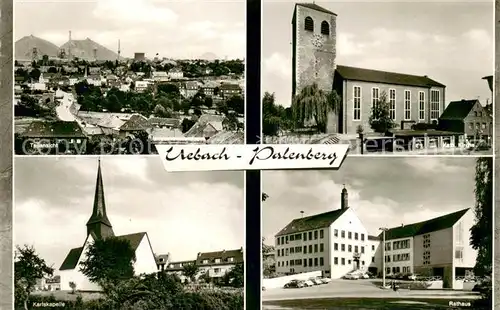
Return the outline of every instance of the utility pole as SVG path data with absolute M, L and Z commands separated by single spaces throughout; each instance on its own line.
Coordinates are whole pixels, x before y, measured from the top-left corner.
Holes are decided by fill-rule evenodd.
M 382 275 L 383 283 L 382 285 L 385 290 L 386 284 L 386 276 L 385 257 L 385 242 L 386 242 L 385 238 L 385 234 L 388 229 L 384 227 L 378 229 L 382 231 Z

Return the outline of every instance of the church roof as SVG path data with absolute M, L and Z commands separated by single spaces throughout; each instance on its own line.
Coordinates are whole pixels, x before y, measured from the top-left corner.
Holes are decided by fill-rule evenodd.
M 429 88 L 432 87 L 445 87 L 445 85 L 433 80 L 426 76 L 421 76 L 398 73 L 368 69 L 346 66 L 338 65 L 336 69 L 336 75 L 338 75 L 345 80 L 349 80 L 380 83 L 398 85 L 412 86 Z
M 385 232 L 385 240 L 390 240 L 411 237 L 415 236 L 429 233 L 445 229 L 450 228 L 466 214 L 469 208 L 461 210 L 442 216 L 425 221 L 393 228 L 390 229 Z M 381 240 L 383 238 L 382 233 L 379 236 Z
M 344 209 L 340 209 L 323 213 L 310 216 L 302 218 L 298 218 L 293 220 L 279 232 L 276 235 L 276 237 L 289 234 L 321 228 L 325 228 L 328 227 L 338 219 L 348 208 Z
M 91 216 L 87 223 L 87 226 L 93 224 L 97 223 L 101 223 L 109 227 L 113 227 L 112 226 L 107 216 L 106 209 L 104 190 L 100 161 L 99 161 L 94 198 L 93 211 Z M 102 237 L 101 235 L 97 237 Z
M 80 258 L 84 247 L 79 247 L 71 249 L 63 262 L 59 270 L 71 270 L 75 269 Z M 136 251 L 142 240 L 147 234 L 146 232 L 139 232 L 141 233 L 127 234 L 129 235 L 116 236 L 116 238 L 128 240 L 133 250 Z

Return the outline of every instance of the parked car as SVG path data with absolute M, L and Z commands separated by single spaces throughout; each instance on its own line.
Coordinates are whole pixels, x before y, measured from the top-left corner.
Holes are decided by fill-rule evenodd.
M 370 277 L 370 275 L 368 273 L 364 273 L 359 276 L 364 279 L 369 279 Z
M 416 281 L 419 276 L 416 274 L 408 273 L 410 274 L 405 274 L 403 279 L 407 280 Z
M 308 280 L 304 281 L 303 282 L 305 287 L 311 287 L 315 285 L 312 281 Z
M 324 283 L 319 279 L 317 278 L 310 278 L 309 280 L 315 285 L 320 285 Z
M 285 284 L 284 287 L 285 288 L 301 288 L 305 286 L 304 281 L 298 280 L 291 280 L 291 281 Z
M 344 276 L 344 279 L 354 280 L 358 280 L 360 277 L 361 276 L 357 273 L 349 273 Z
M 322 277 L 324 278 L 321 278 L 323 282 L 328 283 L 332 282 L 331 281 L 331 279 L 326 277 Z

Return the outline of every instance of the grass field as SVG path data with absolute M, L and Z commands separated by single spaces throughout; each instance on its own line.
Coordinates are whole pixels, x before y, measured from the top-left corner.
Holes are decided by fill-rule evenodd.
M 61 301 L 75 301 L 78 296 L 82 297 L 83 301 L 98 299 L 101 297 L 101 294 L 96 292 L 77 292 L 74 294 L 71 293 L 71 291 L 62 291 L 58 290 L 56 291 L 39 291 L 32 293 L 32 295 L 37 296 L 45 296 L 47 297 L 53 295 L 56 300 Z

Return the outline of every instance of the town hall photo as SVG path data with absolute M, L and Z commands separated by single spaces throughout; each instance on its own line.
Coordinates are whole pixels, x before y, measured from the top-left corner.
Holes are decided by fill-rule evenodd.
M 458 2 L 427 1 L 423 3 L 402 2 L 322 2 L 296 3 L 292 1 L 263 1 L 262 63 L 262 126 L 265 143 L 324 144 L 350 143 L 350 154 L 366 154 L 473 155 L 492 154 L 493 136 L 493 3 L 484 1 L 462 3 Z

